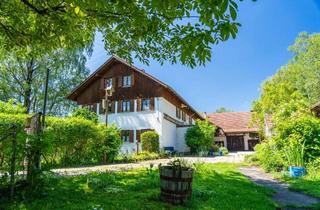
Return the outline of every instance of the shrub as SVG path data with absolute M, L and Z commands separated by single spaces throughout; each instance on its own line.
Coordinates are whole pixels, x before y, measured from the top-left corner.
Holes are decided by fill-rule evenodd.
M 256 153 L 248 155 L 247 155 L 244 157 L 244 161 L 247 163 L 252 164 L 256 165 L 254 164 L 258 164 L 258 158 Z
M 185 137 L 187 146 L 189 147 L 192 153 L 197 153 L 201 151 L 208 151 L 211 147 L 214 139 L 215 127 L 207 120 L 197 120 L 195 124 L 187 130 Z
M 293 119 L 288 120 L 277 124 L 276 129 L 276 136 L 275 140 L 276 140 L 278 145 L 283 148 L 287 145 L 289 137 L 293 135 L 297 135 L 302 139 L 300 140 L 305 142 L 305 160 L 308 162 L 312 161 L 316 158 L 320 156 L 320 120 L 312 116 L 304 116 Z
M 142 149 L 145 151 L 158 153 L 159 151 L 159 135 L 154 131 L 147 131 L 143 133 L 142 132 L 141 139 Z
M 302 142 L 301 138 L 302 137 L 296 134 L 293 134 L 289 136 L 288 141 L 284 148 L 284 153 L 286 157 L 288 165 L 289 166 L 304 166 L 304 142 Z
M 11 98 L 8 102 L 4 102 L 0 101 L 0 113 L 15 114 L 21 114 L 26 113 L 26 109 L 24 108 L 22 104 L 17 103 L 17 105 Z
M 77 108 L 74 110 L 73 111 L 71 115 L 73 117 L 86 119 L 91 121 L 95 123 L 98 123 L 98 115 L 94 112 L 90 111 L 87 107 L 82 107 L 84 108 Z
M 281 150 L 280 151 L 276 144 L 274 140 L 268 140 L 270 141 L 265 141 L 255 146 L 256 156 L 260 165 L 267 171 L 280 171 L 283 167 L 285 165 L 284 158 L 285 160 L 284 155 Z
M 220 151 L 224 154 L 222 155 L 225 155 L 229 153 L 228 149 L 225 147 L 220 147 L 219 150 Z
M 212 151 L 215 152 L 219 152 L 219 146 L 217 145 L 212 145 Z
M 122 154 L 117 156 L 115 159 L 115 162 L 126 163 L 134 162 L 138 162 L 148 160 L 152 160 L 161 158 L 162 156 L 158 153 L 143 151 L 136 154 L 137 153 L 126 155 Z
M 64 166 L 101 163 L 105 161 L 111 162 L 118 153 L 122 142 L 120 138 L 120 131 L 113 125 L 107 126 L 100 124 L 101 125 L 96 124 L 91 121 L 80 118 L 70 117 L 66 118 L 52 117 L 47 117 L 45 133 L 41 141 L 41 146 L 43 161 L 42 165 L 45 167 L 60 166 Z M 18 143 L 17 169 L 21 169 L 21 163 L 23 162 L 25 151 L 26 135 L 24 129 L 28 115 L 24 114 L 10 114 L 0 113 L 0 137 L 7 133 L 7 128 L 13 124 L 18 124 L 18 133 L 17 137 Z M 11 156 L 11 141 L 4 141 L 0 143 L 0 168 L 4 170 L 8 170 Z M 33 139 L 29 137 L 29 141 Z

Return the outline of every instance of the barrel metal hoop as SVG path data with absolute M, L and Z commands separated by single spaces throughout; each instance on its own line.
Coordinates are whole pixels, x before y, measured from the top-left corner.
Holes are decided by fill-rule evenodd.
M 174 195 L 174 194 L 179 195 L 186 195 L 191 194 L 192 190 L 191 189 L 183 190 L 172 190 L 161 188 L 161 192 L 162 192 Z
M 160 179 L 165 180 L 171 181 L 184 182 L 192 182 L 193 177 L 192 179 L 192 177 L 187 178 L 171 177 L 163 175 L 160 175 Z

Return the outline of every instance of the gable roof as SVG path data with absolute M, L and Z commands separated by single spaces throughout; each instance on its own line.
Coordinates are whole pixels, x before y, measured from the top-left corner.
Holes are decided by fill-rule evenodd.
M 219 127 L 226 133 L 235 133 L 252 132 L 256 132 L 260 129 L 257 125 L 252 125 L 251 127 L 252 112 L 225 112 L 223 113 L 215 113 L 208 115 L 208 118 L 210 122 Z
M 100 77 L 108 66 L 110 66 L 115 63 L 119 62 L 129 67 L 134 71 L 138 72 L 159 84 L 170 92 L 176 97 L 193 112 L 201 119 L 205 118 L 199 113 L 190 105 L 186 102 L 184 98 L 178 94 L 175 90 L 168 85 L 159 80 L 153 76 L 138 68 L 132 65 L 123 59 L 117 56 L 113 55 L 95 71 L 85 80 L 79 85 L 69 94 L 65 97 L 71 100 L 76 101 L 77 96 L 91 84 L 100 78 Z

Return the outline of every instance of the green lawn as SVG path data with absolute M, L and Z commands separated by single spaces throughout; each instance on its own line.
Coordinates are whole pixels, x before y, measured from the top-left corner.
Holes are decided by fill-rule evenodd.
M 183 206 L 175 206 L 159 201 L 159 182 L 158 169 L 148 173 L 146 169 L 135 170 L 127 172 L 96 174 L 91 174 L 86 176 L 64 177 L 48 177 L 45 183 L 45 189 L 41 198 L 35 199 L 29 201 L 6 204 L 0 204 L 0 208 L 9 209 L 27 209 L 31 210 L 64 209 L 108 210 L 113 209 L 148 209 L 152 210 L 163 209 L 216 209 L 221 210 L 225 209 L 229 210 L 236 209 L 275 209 L 275 204 L 270 200 L 271 191 L 267 189 L 254 184 L 238 172 L 236 165 L 222 163 L 218 164 L 198 164 L 194 180 L 192 201 Z
M 309 195 L 320 198 L 320 175 L 319 173 L 318 177 L 312 177 L 307 175 L 307 176 L 300 178 L 290 178 L 286 176 L 281 178 L 286 182 L 290 184 L 289 190 L 296 191 L 302 192 Z

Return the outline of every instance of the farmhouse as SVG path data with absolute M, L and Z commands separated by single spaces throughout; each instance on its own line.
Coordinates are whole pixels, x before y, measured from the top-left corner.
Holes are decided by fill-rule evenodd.
M 160 135 L 160 148 L 182 152 L 189 150 L 185 144 L 184 136 L 188 127 L 194 123 L 196 119 L 203 119 L 203 116 L 199 113 L 175 91 L 170 87 L 142 70 L 130 65 L 119 57 L 113 56 L 108 60 L 67 96 L 67 98 L 74 101 L 80 106 L 85 106 L 98 114 L 100 122 L 109 124 L 114 123 L 121 129 L 121 137 L 124 143 L 121 149 L 121 153 L 131 153 L 141 150 L 140 139 L 140 134 L 148 130 L 154 130 Z
M 251 123 L 252 112 L 225 112 L 223 113 L 215 113 L 208 115 L 209 120 L 218 127 L 215 138 L 215 143 L 219 145 L 224 146 L 230 151 L 242 151 L 253 150 L 254 146 L 259 142 L 259 137 L 258 133 L 259 127 Z

